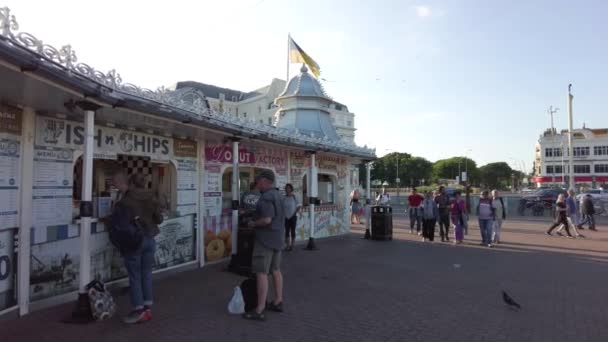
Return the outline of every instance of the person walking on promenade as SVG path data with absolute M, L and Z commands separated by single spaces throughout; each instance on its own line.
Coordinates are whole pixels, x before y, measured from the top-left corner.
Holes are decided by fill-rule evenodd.
M 550 227 L 546 233 L 548 235 L 552 235 L 552 231 L 556 228 L 562 223 L 565 227 L 568 237 L 572 238 L 569 228 L 569 224 L 567 218 L 567 207 L 565 202 L 565 198 L 564 194 L 559 194 L 556 203 L 556 219 L 554 224 Z
M 459 244 L 463 242 L 464 236 L 464 222 L 466 210 L 466 206 L 465 201 L 461 197 L 461 193 L 457 191 L 454 195 L 455 197 L 451 204 L 451 219 L 454 226 L 454 243 Z
M 445 190 L 444 186 L 440 186 L 438 192 L 438 193 L 435 197 L 435 201 L 438 207 L 439 213 L 439 220 L 440 234 L 442 242 L 449 241 L 450 214 L 450 208 L 449 197 Z
M 163 222 L 160 206 L 153 193 L 145 188 L 147 183 L 145 177 L 140 174 L 132 175 L 126 182 L 127 176 L 123 173 L 119 173 L 114 176 L 114 186 L 120 190 L 125 196 L 116 203 L 111 219 L 111 227 L 124 227 L 128 225 L 135 225 L 143 231 L 143 239 L 140 246 L 136 249 L 120 249 L 128 273 L 130 298 L 133 309 L 123 320 L 127 324 L 142 323 L 152 319 L 153 289 L 152 270 L 156 248 L 156 242 L 154 238 L 160 231 L 158 225 Z
M 565 200 L 567 211 L 566 210 L 568 224 L 575 234 L 575 237 L 585 238 L 585 236 L 579 233 L 577 227 L 579 223 L 577 213 L 575 194 L 574 190 L 567 190 L 567 196 Z M 564 229 L 565 225 L 561 225 L 556 232 L 557 235 L 563 236 L 561 232 Z
M 388 190 L 384 189 L 382 195 L 381 193 L 377 199 L 378 205 L 385 206 L 390 206 L 390 196 L 387 191 Z
M 477 212 L 481 237 L 482 240 L 481 245 L 487 245 L 488 247 L 492 247 L 492 225 L 495 219 L 495 211 L 492 205 L 492 201 L 487 190 L 484 190 L 481 195 L 477 208 Z
M 501 239 L 501 232 L 503 220 L 506 220 L 506 211 L 503 198 L 499 196 L 499 192 L 496 190 L 492 190 L 491 195 L 492 193 L 492 206 L 495 212 L 495 219 L 493 223 L 493 229 L 491 239 L 492 243 L 499 244 Z
M 271 171 L 263 170 L 256 178 L 256 186 L 262 194 L 256 206 L 256 220 L 249 222 L 248 227 L 256 229 L 252 258 L 252 272 L 256 274 L 258 303 L 256 308 L 243 314 L 244 319 L 257 320 L 265 320 L 265 310 L 283 312 L 283 277 L 280 268 L 283 245 L 283 234 L 285 222 L 283 203 L 281 196 L 274 186 L 275 176 Z M 273 277 L 275 290 L 275 300 L 267 303 L 269 289 L 268 276 L 271 272 Z
M 588 224 L 590 230 L 596 231 L 595 220 L 594 216 L 595 210 L 592 197 L 590 194 L 587 194 L 582 197 L 581 203 L 581 207 L 582 219 L 579 225 L 579 228 L 582 229 L 584 224 Z
M 350 197 L 351 219 L 351 224 L 361 224 L 361 213 L 362 205 L 360 202 L 360 194 L 358 190 L 359 189 L 354 189 L 351 193 Z
M 422 242 L 429 241 L 434 242 L 435 228 L 436 223 L 439 218 L 439 213 L 437 205 L 434 200 L 433 195 L 430 191 L 425 194 L 425 198 L 421 205 L 422 216 L 423 220 L 423 228 L 422 235 L 423 237 Z
M 283 199 L 283 203 L 285 219 L 285 231 L 286 251 L 292 251 L 293 249 L 296 237 L 297 216 L 301 207 L 293 191 L 293 185 L 289 183 L 285 185 L 285 196 Z
M 423 196 L 417 193 L 417 189 L 413 186 L 411 194 L 408 197 L 408 201 L 409 209 L 408 207 L 410 222 L 410 233 L 413 234 L 414 226 L 415 224 L 418 235 L 421 235 L 421 226 L 422 220 L 421 205 L 424 200 Z

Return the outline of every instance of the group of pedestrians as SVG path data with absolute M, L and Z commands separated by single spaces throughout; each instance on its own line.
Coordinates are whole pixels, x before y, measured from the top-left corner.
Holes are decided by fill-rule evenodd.
M 468 234 L 468 219 L 469 211 L 466 203 L 459 192 L 455 192 L 452 199 L 441 185 L 438 190 L 434 192 L 429 191 L 421 196 L 414 187 L 408 198 L 408 212 L 410 220 L 410 233 L 421 235 L 423 242 L 434 241 L 436 227 L 438 223 L 441 242 L 450 242 L 450 228 L 454 227 L 453 232 L 454 243 L 459 244 L 463 242 L 464 236 Z M 497 191 L 493 189 L 491 198 L 488 191 L 483 191 L 476 209 L 482 238 L 481 244 L 490 247 L 494 244 L 500 243 L 500 236 L 503 220 L 507 218 L 504 202 Z
M 553 230 L 557 228 L 556 234 L 560 236 L 565 236 L 560 232 L 565 229 L 567 238 L 584 238 L 586 237 L 578 231 L 584 229 L 584 224 L 588 224 L 590 230 L 596 230 L 594 217 L 595 211 L 591 195 L 587 194 L 581 197 L 580 204 L 580 211 L 577 208 L 574 190 L 568 190 L 566 194 L 559 194 L 556 203 L 556 208 L 555 221 L 545 234 L 552 235 Z M 571 228 L 574 235 L 570 232 Z M 579 220 L 579 212 L 581 217 Z

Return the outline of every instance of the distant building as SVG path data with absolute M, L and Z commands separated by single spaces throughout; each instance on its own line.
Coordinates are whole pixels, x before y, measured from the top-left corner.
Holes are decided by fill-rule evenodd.
M 279 110 L 279 105 L 274 102 L 286 89 L 286 81 L 274 78 L 268 86 L 266 86 L 250 92 L 245 92 L 192 81 L 185 81 L 177 83 L 174 88 L 176 89 L 191 88 L 198 90 L 204 94 L 209 104 L 210 108 L 216 111 L 268 125 L 276 125 L 276 116 Z M 334 100 L 327 96 L 328 100 L 325 106 L 324 110 L 329 113 L 330 120 L 336 131 L 340 139 L 349 142 L 354 142 L 355 134 L 355 128 L 354 113 L 350 112 L 347 106 Z M 314 83 L 321 85 L 318 81 Z M 293 79 L 300 79 L 296 77 Z
M 599 187 L 608 185 L 608 129 L 590 129 L 585 127 L 573 130 L 573 150 L 574 180 L 577 187 Z M 568 130 L 558 132 L 554 129 L 548 129 L 540 136 L 536 145 L 533 182 L 538 186 L 559 186 L 567 184 L 569 170 L 568 165 Z

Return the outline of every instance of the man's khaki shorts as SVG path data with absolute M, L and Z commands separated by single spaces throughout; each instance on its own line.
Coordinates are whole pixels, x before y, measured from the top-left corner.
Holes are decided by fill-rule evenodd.
M 254 245 L 252 261 L 252 272 L 256 274 L 262 273 L 264 274 L 268 274 L 275 271 L 279 271 L 282 257 L 281 254 L 281 250 L 276 250 L 268 248 L 256 240 Z

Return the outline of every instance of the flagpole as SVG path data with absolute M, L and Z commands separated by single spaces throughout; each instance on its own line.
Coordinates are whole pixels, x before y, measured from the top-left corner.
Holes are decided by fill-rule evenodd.
M 291 41 L 290 33 L 288 33 L 287 53 L 286 73 L 286 83 L 290 82 L 289 81 L 289 71 L 290 63 L 289 59 L 290 47 L 290 39 Z

